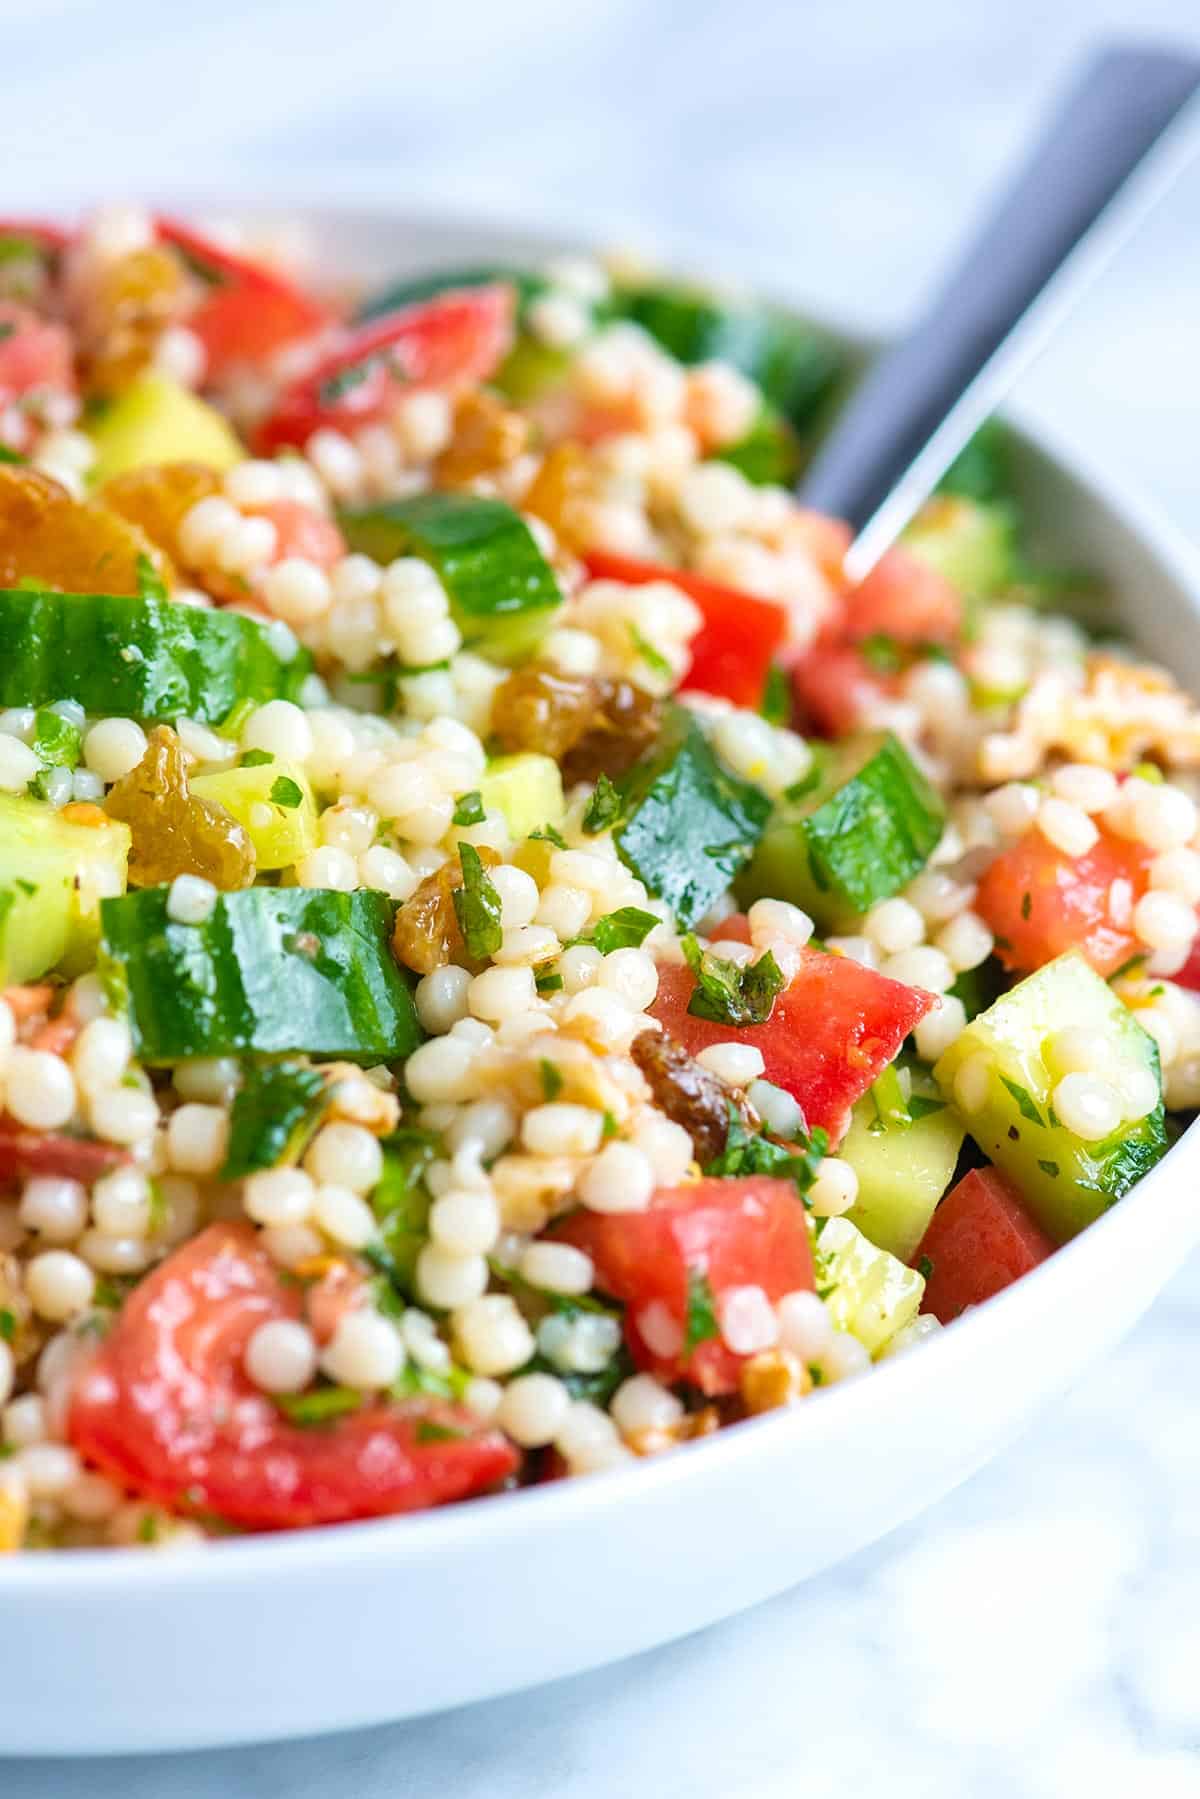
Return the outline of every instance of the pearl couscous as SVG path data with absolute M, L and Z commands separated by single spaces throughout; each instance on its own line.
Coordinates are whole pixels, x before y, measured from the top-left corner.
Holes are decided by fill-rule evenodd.
M 800 1405 L 918 1342 L 1047 1257 L 1152 1168 L 1200 1094 L 1200 713 L 1166 674 L 1051 608 L 1063 584 L 1029 564 L 998 434 L 983 435 L 905 537 L 858 587 L 842 571 L 848 532 L 792 498 L 794 475 L 842 375 L 838 349 L 792 318 L 599 260 L 434 274 L 349 303 L 341 270 L 283 268 L 271 250 L 122 206 L 68 229 L 29 220 L 0 226 L 0 1549 L 157 1544 L 382 1515 L 632 1463 L 768 1409 Z

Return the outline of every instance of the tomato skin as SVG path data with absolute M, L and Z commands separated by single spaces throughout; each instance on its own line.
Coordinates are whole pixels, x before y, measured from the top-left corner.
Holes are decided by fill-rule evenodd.
M 205 347 L 209 378 L 220 378 L 236 363 L 265 359 L 286 345 L 316 334 L 334 322 L 330 311 L 291 282 L 271 270 L 227 250 L 173 218 L 159 217 L 156 222 L 158 236 L 203 268 L 211 271 L 217 279 L 186 322 Z
M 692 572 L 592 550 L 582 557 L 590 577 L 635 585 L 666 580 L 688 595 L 703 613 L 704 623 L 691 644 L 691 665 L 680 685 L 682 690 L 700 691 L 728 699 L 736 706 L 754 708 L 762 701 L 769 666 L 788 636 L 787 610 L 775 601 L 724 586 Z
M 76 1386 L 68 1417 L 68 1439 L 84 1457 L 141 1497 L 184 1510 L 211 1512 L 244 1529 L 292 1528 L 414 1511 L 475 1494 L 514 1473 L 519 1458 L 505 1438 L 456 1406 L 423 1400 L 396 1404 L 377 1402 L 322 1427 L 292 1425 L 243 1373 L 242 1360 L 251 1334 L 267 1320 L 300 1316 L 301 1289 L 286 1286 L 248 1223 L 213 1223 L 140 1281 Z M 454 1435 L 422 1441 L 422 1425 Z
M 1174 983 L 1195 992 L 1200 992 L 1200 936 L 1194 941 L 1186 963 L 1170 978 Z
M 28 1130 L 0 1113 L 0 1183 L 46 1175 L 75 1179 L 89 1184 L 129 1160 L 129 1151 L 119 1146 L 57 1133 Z
M 43 319 L 31 309 L 14 302 L 0 302 L 0 395 L 7 399 L 16 398 L 34 389 L 44 387 L 74 391 L 75 379 L 71 338 L 65 327 Z
M 578 1211 L 551 1232 L 558 1239 L 582 1249 L 594 1259 L 597 1285 L 626 1305 L 626 1337 L 636 1364 L 667 1382 L 686 1379 L 710 1396 L 735 1392 L 746 1357 L 729 1349 L 720 1337 L 709 1337 L 688 1351 L 668 1356 L 652 1351 L 639 1330 L 638 1317 L 655 1301 L 665 1308 L 683 1336 L 687 1325 L 689 1277 L 704 1273 L 720 1313 L 721 1296 L 740 1286 L 760 1286 L 773 1302 L 797 1289 L 813 1290 L 814 1280 L 808 1228 L 802 1203 L 790 1182 L 759 1177 L 707 1180 L 655 1192 L 645 1212 L 617 1214 Z
M 419 388 L 458 388 L 488 379 L 511 346 L 515 295 L 509 284 L 497 283 L 442 295 L 372 321 L 353 330 L 310 371 L 285 388 L 272 414 L 259 427 L 254 446 L 263 455 L 290 444 L 302 447 L 316 430 L 327 427 L 349 432 L 384 417 L 399 394 Z M 327 386 L 361 367 L 364 373 L 331 398 Z
M 299 557 L 314 563 L 328 573 L 346 553 L 345 541 L 338 527 L 333 520 L 301 502 L 285 499 L 264 504 L 253 508 L 256 515 L 267 518 L 275 525 L 277 537 L 276 548 L 271 558 L 272 564 L 291 557 Z
M 886 699 L 896 685 L 871 669 L 861 650 L 854 644 L 820 640 L 797 661 L 792 671 L 793 696 L 802 722 L 822 736 L 836 739 L 857 730 L 871 708 Z
M 940 1202 L 911 1263 L 919 1268 L 926 1259 L 931 1266 L 921 1309 L 948 1325 L 968 1306 L 981 1303 L 1045 1260 L 1058 1247 L 1028 1213 L 1018 1190 L 997 1168 L 972 1169 Z
M 907 643 L 954 642 L 961 636 L 964 610 L 961 594 L 945 577 L 900 544 L 886 551 L 861 584 L 846 595 L 845 628 L 847 636 L 855 639 L 879 634 Z
M 1031 972 L 1069 949 L 1077 948 L 1100 975 L 1110 976 L 1136 952 L 1139 945 L 1128 923 L 1133 906 L 1146 890 L 1148 865 L 1154 854 L 1144 846 L 1102 831 L 1091 851 L 1073 858 L 1050 843 L 1037 828 L 1032 828 L 988 866 L 978 886 L 975 908 L 997 937 L 996 954 L 1010 972 Z M 1114 880 L 1129 883 L 1128 905 L 1121 908 L 1122 924 L 1114 923 L 1110 913 L 1110 891 Z
M 834 1145 L 846 1131 L 851 1108 L 895 1056 L 907 1035 L 932 1007 L 935 996 L 920 989 L 904 986 L 843 956 L 806 951 L 798 974 L 776 1001 L 770 1018 L 762 1025 L 735 1027 L 694 1016 L 687 1009 L 696 981 L 687 967 L 660 964 L 658 995 L 649 1010 L 691 1054 L 716 1043 L 742 1040 L 757 1047 L 763 1055 L 767 1080 L 786 1089 L 801 1105 L 809 1128 L 822 1127 Z

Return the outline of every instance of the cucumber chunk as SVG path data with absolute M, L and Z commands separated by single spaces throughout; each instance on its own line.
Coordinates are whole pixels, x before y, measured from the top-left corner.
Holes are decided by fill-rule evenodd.
M 825 930 L 849 921 L 903 887 L 923 867 L 941 837 L 945 818 L 942 800 L 897 739 L 888 732 L 854 739 L 823 752 L 811 790 L 776 807 L 754 856 L 738 883 L 738 898 L 744 906 L 761 897 L 781 898 L 799 905 Z
M 493 758 L 480 780 L 480 794 L 485 810 L 498 810 L 503 814 L 513 839 L 518 841 L 544 826 L 561 827 L 565 816 L 565 806 L 560 768 L 552 758 L 537 753 L 526 752 Z
M 0 986 L 33 980 L 58 966 L 75 973 L 89 962 L 98 935 L 100 900 L 124 893 L 131 832 L 125 824 L 109 819 L 81 824 L 65 818 L 51 806 L 35 799 L 0 794 Z
M 423 558 L 436 570 L 449 598 L 451 612 L 465 642 L 498 661 L 517 661 L 531 653 L 562 605 L 563 598 L 556 576 L 519 513 L 499 500 L 465 494 L 433 492 L 365 508 L 343 511 L 338 518 L 349 546 L 385 564 L 407 554 Z
M 906 1263 L 912 1258 L 939 1200 L 952 1181 L 966 1128 L 954 1107 L 943 1102 L 932 1079 L 915 1069 L 910 1099 L 911 1123 L 883 1123 L 871 1091 L 854 1108 L 850 1128 L 837 1153 L 854 1167 L 858 1180 L 858 1196 L 847 1216 L 871 1242 Z
M 1018 580 L 1013 509 L 1001 502 L 981 502 L 964 496 L 943 494 L 929 500 L 903 535 L 906 546 L 941 574 L 964 595 L 973 598 L 989 598 L 1003 592 Z
M 794 430 L 774 407 L 765 404 L 751 430 L 737 442 L 714 452 L 714 458 L 736 467 L 748 480 L 757 485 L 789 486 L 797 479 L 803 460 L 800 443 Z
M 178 924 L 167 915 L 168 888 L 159 886 L 101 904 L 100 971 L 114 997 L 127 1007 L 137 1055 L 150 1065 L 171 1064 L 194 1057 L 250 1053 L 277 1055 L 300 1052 L 370 1063 L 404 1059 L 422 1040 L 411 992 L 392 955 L 389 940 L 395 906 L 382 894 L 367 889 L 349 893 L 314 889 L 257 887 L 219 896 L 210 918 L 200 925 Z
M 301 765 L 278 760 L 256 765 L 237 767 L 189 779 L 192 793 L 223 805 L 249 833 L 255 848 L 257 869 L 261 872 L 291 867 L 317 845 L 317 810 L 311 787 Z
M 182 461 L 199 462 L 221 473 L 246 457 L 246 452 L 224 416 L 185 387 L 165 377 L 148 373 L 135 380 L 85 427 L 97 453 L 90 477 L 97 485 L 125 471 L 150 465 Z
M 814 1253 L 817 1289 L 824 1297 L 835 1326 L 852 1334 L 875 1358 L 904 1326 L 917 1315 L 924 1289 L 923 1277 L 887 1251 L 872 1244 L 847 1216 L 827 1218 L 819 1232 Z
M 760 789 L 732 774 L 714 753 L 692 715 L 683 706 L 669 706 L 656 748 L 617 782 L 621 820 L 612 832 L 619 856 L 650 891 L 669 905 L 681 930 L 690 929 L 724 893 L 753 850 L 770 814 L 770 802 Z
M 0 706 L 39 706 L 70 697 L 92 715 L 171 721 L 183 715 L 207 724 L 221 721 L 241 699 L 260 703 L 276 697 L 294 698 L 312 663 L 306 651 L 299 650 L 287 661 L 277 653 L 265 626 L 231 611 L 190 607 L 152 596 L 85 595 L 34 589 L 0 590 Z
M 1159 1075 L 1156 1044 L 1107 985 L 1076 952 L 1070 952 L 1036 971 L 977 1016 L 943 1055 L 933 1071 L 945 1098 L 954 1098 L 958 1072 L 970 1061 L 971 1071 L 958 1086 L 960 1100 L 974 1088 L 979 1101 L 963 1113 L 967 1129 L 983 1151 L 1014 1180 L 1034 1218 L 1060 1243 L 1076 1234 L 1130 1189 L 1167 1149 L 1162 1102 L 1145 1118 L 1125 1124 L 1104 1141 L 1087 1143 L 1064 1127 L 1053 1110 L 1052 1093 L 1057 1080 L 1046 1059 L 1047 1047 L 1057 1033 L 1073 1025 L 1101 1033 L 1117 1057 Z

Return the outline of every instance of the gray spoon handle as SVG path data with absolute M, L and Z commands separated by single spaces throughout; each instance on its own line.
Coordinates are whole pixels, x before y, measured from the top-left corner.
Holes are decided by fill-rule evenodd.
M 847 561 L 852 578 L 860 579 L 905 526 L 979 424 L 992 412 L 1065 314 L 1168 187 L 1197 147 L 1189 118 L 1167 131 L 1200 86 L 1200 56 L 1137 46 L 1112 48 L 1095 57 L 1058 107 L 1049 128 L 915 330 L 874 362 L 800 484 L 804 504 L 848 519 L 858 532 Z

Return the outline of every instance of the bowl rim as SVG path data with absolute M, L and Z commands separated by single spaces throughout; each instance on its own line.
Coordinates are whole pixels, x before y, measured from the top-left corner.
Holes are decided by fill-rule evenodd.
M 913 1352 L 893 1357 L 799 1408 L 763 1414 L 659 1456 L 583 1479 L 566 1479 L 428 1510 L 336 1525 L 220 1537 L 151 1556 L 107 1547 L 0 1557 L 0 1599 L 112 1598 L 127 1589 L 144 1592 L 149 1569 L 159 1596 L 184 1595 L 200 1585 L 212 1591 L 278 1575 L 309 1582 L 385 1555 L 392 1569 L 461 1548 L 487 1515 L 491 1544 L 502 1550 L 507 1541 L 558 1526 L 575 1531 L 597 1514 L 692 1483 L 740 1461 L 749 1480 L 757 1462 L 766 1465 L 784 1432 L 807 1432 L 810 1454 L 821 1455 L 843 1434 L 863 1427 L 861 1416 L 876 1404 L 900 1406 L 1002 1337 L 1021 1329 L 1022 1319 L 1088 1288 L 1088 1272 L 1142 1237 L 1147 1223 L 1190 1247 L 1200 1238 L 1200 1209 L 1193 1205 L 1186 1180 L 1171 1182 L 1183 1159 L 1200 1157 L 1199 1117 L 1130 1193 L 1040 1266 Z M 1189 594 L 1200 617 L 1200 552 L 1154 500 L 1061 427 L 1035 421 L 1018 405 L 1001 411 L 1022 453 L 1042 457 L 1069 478 L 1088 507 L 1125 527 L 1171 580 Z M 174 188 L 168 199 L 176 209 L 301 218 L 314 215 L 386 219 L 392 228 L 404 225 L 542 244 L 547 255 L 582 242 L 577 229 L 554 230 L 553 222 L 415 204 L 353 201 L 317 190 L 303 197 L 285 187 L 238 199 L 203 189 Z M 804 308 L 801 301 L 780 296 L 769 284 L 750 291 L 804 315 L 852 349 L 868 352 L 881 341 L 879 335 Z M 665 265 L 676 273 L 716 282 L 687 247 Z

